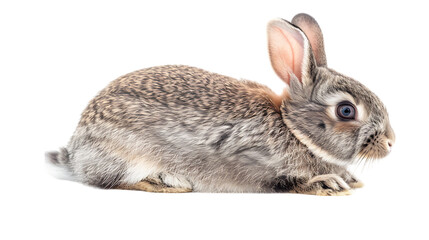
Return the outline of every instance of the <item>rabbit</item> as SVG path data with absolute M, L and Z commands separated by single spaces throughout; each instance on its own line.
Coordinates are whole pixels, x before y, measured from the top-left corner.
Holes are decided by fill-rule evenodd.
M 346 169 L 353 163 L 385 157 L 390 152 L 395 140 L 386 108 L 377 96 L 360 83 L 327 67 L 322 32 L 317 22 L 309 15 L 300 13 L 290 22 L 280 18 L 268 22 L 268 50 L 273 69 L 286 86 L 282 94 L 277 94 L 264 85 L 246 80 L 239 80 L 193 67 L 180 65 L 157 66 L 136 71 L 120 77 L 112 82 L 93 99 L 84 111 L 68 146 L 59 151 L 46 153 L 47 160 L 52 164 L 68 171 L 75 180 L 89 185 L 107 189 L 124 189 L 154 192 L 210 192 L 297 193 L 330 196 L 351 194 L 352 190 L 364 185 Z

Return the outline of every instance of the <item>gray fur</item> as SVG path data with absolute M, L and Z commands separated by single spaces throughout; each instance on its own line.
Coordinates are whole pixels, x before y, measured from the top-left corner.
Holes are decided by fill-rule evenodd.
M 311 150 L 299 137 L 303 134 L 312 139 L 313 144 L 346 163 L 350 163 L 360 153 L 364 152 L 368 158 L 373 156 L 363 150 L 370 148 L 367 139 L 375 141 L 375 134 L 394 134 L 389 130 L 387 113 L 379 99 L 360 83 L 324 67 L 318 67 L 313 63 L 309 74 L 312 84 L 304 87 L 296 78 L 292 77 L 288 96 L 284 96 L 281 105 L 276 105 L 275 95 L 269 88 L 253 82 L 235 79 L 193 67 L 173 65 L 148 68 L 125 75 L 112 82 L 93 99 L 83 113 L 78 126 L 66 150 L 49 155 L 53 163 L 66 166 L 80 182 L 105 188 L 112 188 L 125 184 L 131 184 L 149 178 L 169 179 L 170 185 L 190 184 L 194 191 L 211 192 L 302 192 L 313 193 L 327 188 L 333 191 L 347 190 L 346 185 L 357 181 L 344 167 L 325 161 L 325 157 Z M 345 91 L 364 104 L 369 114 L 368 120 L 353 131 L 332 132 L 338 122 L 326 115 L 325 95 Z
M 327 67 L 327 62 L 326 55 L 324 50 L 324 46 L 323 35 L 319 25 L 314 18 L 306 14 L 302 13 L 297 15 L 292 19 L 292 23 L 302 29 L 307 36 L 310 40 L 313 49 L 314 55 L 316 62 L 319 67 Z

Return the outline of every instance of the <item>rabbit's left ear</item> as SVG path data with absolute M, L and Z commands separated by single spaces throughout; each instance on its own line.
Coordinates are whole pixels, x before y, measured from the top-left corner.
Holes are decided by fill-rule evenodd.
M 268 27 L 268 45 L 271 63 L 275 71 L 280 78 L 288 84 L 290 84 L 291 78 L 295 77 L 302 83 L 304 87 L 312 84 L 312 71 L 316 66 L 310 44 L 305 34 L 297 27 L 285 20 L 281 19 L 277 19 L 269 22 Z

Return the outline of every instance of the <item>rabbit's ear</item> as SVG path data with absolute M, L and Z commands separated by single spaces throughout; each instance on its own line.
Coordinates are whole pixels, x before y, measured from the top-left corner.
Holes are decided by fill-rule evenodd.
M 327 67 L 327 62 L 324 47 L 323 35 L 321 30 L 318 24 L 314 18 L 306 14 L 302 13 L 297 15 L 292 19 L 292 23 L 300 28 L 306 35 L 311 45 L 312 50 L 316 61 L 317 66 Z
M 314 59 L 308 39 L 300 29 L 283 19 L 277 19 L 269 22 L 268 27 L 268 45 L 271 63 L 275 71 L 280 78 L 289 85 L 291 77 L 297 77 L 302 82 L 304 86 L 310 85 L 312 81 L 312 76 L 311 72 L 315 65 L 314 63 Z

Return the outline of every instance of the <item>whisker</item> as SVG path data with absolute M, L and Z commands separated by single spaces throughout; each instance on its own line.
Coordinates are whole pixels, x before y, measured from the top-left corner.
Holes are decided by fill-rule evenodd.
M 364 156 L 365 158 L 364 164 L 362 168 L 363 169 L 367 168 L 367 165 L 370 160 L 370 158 L 368 158 L 369 155 L 371 151 L 371 149 L 367 149 L 367 151 L 366 151 Z
M 363 169 L 362 165 L 366 159 L 366 157 L 368 153 L 368 149 L 366 147 L 360 154 L 359 158 L 356 159 L 355 164 L 356 167 L 354 172 L 358 170 L 359 169 L 361 169 L 361 173 Z

